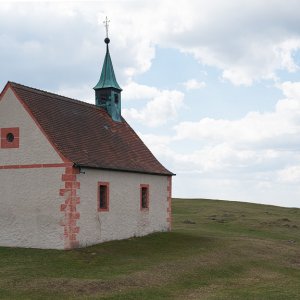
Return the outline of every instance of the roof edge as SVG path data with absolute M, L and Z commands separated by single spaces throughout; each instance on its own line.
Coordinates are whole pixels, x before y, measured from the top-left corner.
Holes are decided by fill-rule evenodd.
M 150 175 L 167 176 L 176 176 L 176 174 L 172 173 L 173 172 L 165 173 L 158 173 L 152 172 L 140 171 L 130 170 L 115 168 L 107 168 L 103 167 L 91 166 L 74 163 L 74 167 L 83 168 L 92 169 L 96 169 L 110 171 L 117 171 L 131 173 L 146 174 Z
M 1 101 L 6 91 L 9 87 L 10 85 L 10 81 L 8 81 L 5 85 L 0 94 L 0 101 Z
M 81 100 L 73 98 L 56 93 L 33 87 L 22 84 L 12 81 L 8 81 L 6 85 L 10 84 L 11 88 L 12 87 L 15 85 L 19 88 L 20 88 L 24 90 L 30 90 L 30 92 L 34 92 L 40 94 L 40 93 L 45 94 L 43 93 L 47 94 L 47 96 L 54 98 L 58 97 L 63 101 L 65 101 L 75 103 L 81 105 L 92 107 L 99 109 L 101 109 L 94 104 Z M 3 91 L 5 89 L 4 87 Z

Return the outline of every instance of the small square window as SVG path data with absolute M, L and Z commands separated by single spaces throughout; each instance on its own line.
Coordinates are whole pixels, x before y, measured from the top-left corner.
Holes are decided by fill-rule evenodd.
M 1 128 L 1 148 L 19 148 L 19 128 Z
M 143 210 L 148 210 L 149 208 L 149 185 L 147 184 L 141 184 L 140 187 L 140 209 Z
M 118 104 L 119 100 L 118 94 L 114 94 L 114 100 L 115 104 Z
M 99 182 L 98 185 L 98 211 L 109 211 L 109 183 L 107 182 Z

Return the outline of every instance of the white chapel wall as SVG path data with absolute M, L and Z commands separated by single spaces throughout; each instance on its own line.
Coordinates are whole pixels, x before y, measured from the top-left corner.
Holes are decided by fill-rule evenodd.
M 19 127 L 20 133 L 20 144 L 19 148 L 6 149 L 0 148 L 0 165 L 38 164 L 62 163 L 62 159 L 57 153 L 44 135 L 35 123 L 31 117 L 16 97 L 10 87 L 0 101 L 0 128 L 8 128 Z
M 65 168 L 31 168 L 29 169 L 0 169 L 0 246 L 18 247 L 64 249 L 63 229 L 60 223 L 62 216 L 60 211 L 61 199 L 59 195 L 59 189 L 63 184 L 61 180 L 61 176 L 64 172 Z
M 85 174 L 77 175 L 80 182 L 80 204 L 77 206 L 80 213 L 80 218 L 77 223 L 80 229 L 77 239 L 82 247 L 84 246 L 110 240 L 123 239 L 135 236 L 141 236 L 152 232 L 161 231 L 167 231 L 169 227 L 167 220 L 167 209 L 168 205 L 167 198 L 168 194 L 167 189 L 167 176 L 163 176 L 142 174 L 90 169 L 84 169 Z M 98 182 L 109 182 L 110 198 L 108 212 L 97 212 L 97 194 Z M 149 212 L 140 211 L 140 184 L 149 184 L 149 191 L 150 195 L 149 202 Z

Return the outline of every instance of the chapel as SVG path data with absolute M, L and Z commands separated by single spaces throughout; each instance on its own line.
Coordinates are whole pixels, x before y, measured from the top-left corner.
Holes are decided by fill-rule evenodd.
M 0 96 L 0 242 L 0 246 L 54 249 L 71 249 L 113 240 L 145 235 L 154 232 L 171 230 L 171 194 L 173 173 L 166 169 L 155 157 L 122 116 L 121 106 L 122 102 L 121 95 L 122 91 L 116 79 L 109 50 L 110 39 L 105 37 L 106 52 L 99 81 L 95 86 L 95 105 L 10 81 L 6 84 Z

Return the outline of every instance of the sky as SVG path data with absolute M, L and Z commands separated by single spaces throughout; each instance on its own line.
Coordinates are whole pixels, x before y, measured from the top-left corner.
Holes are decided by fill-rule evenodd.
M 122 88 L 122 114 L 162 164 L 177 175 L 173 179 L 173 197 L 224 199 L 269 204 L 292 207 L 300 207 L 300 0 L 243 1 L 239 0 L 167 0 L 119 1 L 54 1 L 50 2 L 0 1 L 0 87 L 3 88 L 8 80 L 84 101 L 94 103 L 94 87 L 99 79 L 105 52 L 105 28 L 103 22 L 107 15 L 109 20 L 110 52 L 118 82 Z

